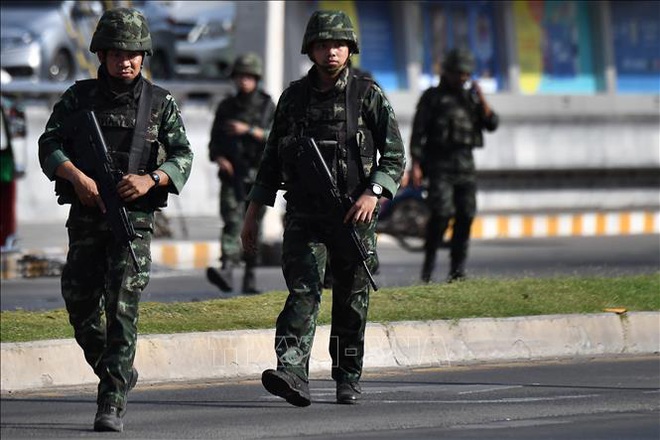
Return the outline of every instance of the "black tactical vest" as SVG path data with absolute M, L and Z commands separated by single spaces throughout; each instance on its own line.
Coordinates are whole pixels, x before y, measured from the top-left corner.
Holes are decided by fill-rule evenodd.
M 461 148 L 483 147 L 482 128 L 479 123 L 479 107 L 473 100 L 469 92 L 465 91 L 458 94 L 439 86 L 435 90 L 431 107 L 435 116 L 427 130 L 428 136 L 427 144 L 432 147 L 448 150 Z
M 146 125 L 144 141 L 132 148 L 134 131 L 136 126 L 139 100 L 135 99 L 108 100 L 99 89 L 97 79 L 89 79 L 76 82 L 73 89 L 79 103 L 79 111 L 72 114 L 70 126 L 64 128 L 66 135 L 65 150 L 77 167 L 75 151 L 72 147 L 73 143 L 82 141 L 77 132 L 80 128 L 77 123 L 79 114 L 86 110 L 94 110 L 115 168 L 123 172 L 142 175 L 154 171 L 166 158 L 166 151 L 157 139 L 167 91 L 150 83 L 142 77 L 140 87 L 150 87 L 152 95 L 150 107 L 146 110 L 149 120 L 142 123 Z M 167 205 L 167 188 L 157 188 L 137 200 L 128 204 L 126 209 L 140 211 L 150 211 Z M 72 203 L 78 199 L 71 184 L 65 180 L 57 178 L 55 190 L 58 196 L 58 203 L 63 204 Z M 84 172 L 94 178 L 93 173 L 87 168 Z M 143 90 L 140 99 L 145 99 Z
M 341 192 L 355 197 L 363 192 L 376 159 L 373 138 L 362 117 L 362 99 L 373 83 L 372 78 L 350 75 L 345 92 L 333 89 L 324 93 L 313 91 L 308 76 L 291 84 L 291 95 L 299 97 L 299 104 L 295 108 L 301 113 L 294 118 L 300 123 L 290 129 L 291 136 L 306 136 L 314 138 Z M 289 189 L 294 197 L 301 189 L 293 182 Z

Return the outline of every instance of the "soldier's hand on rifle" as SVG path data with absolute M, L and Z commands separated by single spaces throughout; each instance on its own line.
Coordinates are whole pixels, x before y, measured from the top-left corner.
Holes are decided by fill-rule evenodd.
M 56 170 L 56 175 L 68 181 L 73 185 L 75 193 L 83 205 L 89 207 L 98 206 L 104 214 L 106 209 L 99 192 L 96 182 L 85 174 L 70 161 L 64 161 Z
M 234 168 L 232 164 L 228 159 L 223 156 L 220 156 L 216 158 L 216 162 L 218 165 L 220 173 L 221 173 L 229 177 L 233 177 L 234 173 Z
M 375 195 L 368 189 L 363 193 L 348 211 L 344 219 L 344 223 L 356 223 L 360 222 L 369 223 L 372 219 L 374 210 L 378 202 L 378 197 Z
M 82 172 L 80 178 L 73 181 L 74 189 L 79 199 L 84 206 L 91 207 L 98 206 L 104 214 L 106 209 L 100 195 L 95 181 L 84 174 Z
M 128 174 L 123 176 L 121 181 L 117 185 L 117 192 L 122 199 L 127 202 L 133 201 L 149 192 L 154 185 L 154 181 L 149 174 L 145 175 Z
M 244 122 L 236 120 L 227 120 L 225 124 L 224 123 L 225 130 L 229 135 L 238 136 L 246 134 L 250 130 L 250 125 Z
M 237 120 L 228 120 L 224 126 L 227 134 L 235 136 L 241 136 L 246 134 L 250 135 L 259 141 L 264 140 L 265 137 L 263 129 Z

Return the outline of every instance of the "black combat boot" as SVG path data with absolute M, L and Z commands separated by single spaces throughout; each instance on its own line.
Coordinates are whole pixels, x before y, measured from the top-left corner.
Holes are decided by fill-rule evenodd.
M 206 273 L 208 281 L 215 285 L 224 292 L 229 292 L 233 291 L 233 266 L 232 262 L 224 261 L 220 270 L 213 267 L 208 267 Z
M 246 265 L 243 281 L 242 293 L 247 294 L 259 294 L 262 292 L 256 288 L 256 277 L 254 267 L 250 267 L 249 265 Z
M 119 407 L 106 402 L 107 403 L 99 403 L 94 422 L 94 431 L 101 432 L 123 432 L 123 423 L 121 417 L 121 410 Z
M 337 403 L 342 404 L 352 404 L 356 403 L 360 400 L 362 391 L 360 386 L 358 382 L 337 382 L 336 395 Z
M 431 276 L 435 266 L 436 256 L 436 250 L 435 249 L 431 250 L 427 250 L 425 253 L 425 257 L 422 269 L 421 275 L 421 279 L 423 283 L 429 283 L 431 279 Z
M 267 369 L 262 374 L 262 384 L 268 392 L 276 396 L 284 398 L 287 402 L 295 406 L 301 407 L 310 406 L 311 400 L 308 382 L 298 377 L 296 374 L 281 370 Z
M 467 257 L 467 252 L 462 250 L 457 252 L 452 250 L 450 254 L 450 270 L 447 278 L 447 282 L 450 283 L 457 281 L 461 281 L 466 279 L 466 274 L 465 265 Z
M 425 258 L 422 269 L 421 278 L 422 282 L 429 283 L 435 266 L 437 249 L 442 241 L 449 222 L 449 218 L 440 216 L 432 215 L 427 223 L 425 235 Z

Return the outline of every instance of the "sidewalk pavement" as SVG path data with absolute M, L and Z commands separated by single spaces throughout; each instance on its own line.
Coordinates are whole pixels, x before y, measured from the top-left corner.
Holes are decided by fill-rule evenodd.
M 364 366 L 366 370 L 386 368 L 448 367 L 457 364 L 484 362 L 529 361 L 574 357 L 653 354 L 660 353 L 660 312 L 637 312 L 623 314 L 607 313 L 584 315 L 560 315 L 510 318 L 483 318 L 452 321 L 373 323 L 367 325 Z M 275 367 L 274 329 L 231 331 L 162 335 L 141 335 L 138 340 L 135 364 L 140 373 L 140 384 L 184 381 L 258 377 L 263 370 Z M 1 393 L 5 394 L 31 390 L 45 391 L 67 386 L 88 386 L 97 383 L 97 379 L 85 361 L 82 352 L 73 339 L 21 343 L 1 343 L 2 364 Z M 330 326 L 321 326 L 317 330 L 310 361 L 310 376 L 329 378 L 331 363 L 328 352 Z
M 477 240 L 586 236 L 653 234 L 660 233 L 660 211 L 656 209 L 625 211 L 603 211 L 523 214 L 517 213 L 477 215 L 473 224 L 471 238 Z M 173 234 L 172 238 L 155 238 L 152 244 L 152 260 L 153 264 L 179 269 L 199 269 L 215 264 L 220 256 L 219 239 L 222 221 L 217 217 L 180 218 L 174 217 L 168 221 Z M 64 262 L 67 246 L 66 230 L 62 221 L 58 223 L 19 225 L 19 252 L 2 252 L 1 279 L 9 279 L 27 276 L 36 276 L 58 270 L 58 263 Z M 278 259 L 279 242 L 267 240 L 266 259 Z M 265 225 L 265 237 L 281 237 L 277 230 L 281 225 Z M 392 237 L 380 234 L 379 245 L 394 244 Z

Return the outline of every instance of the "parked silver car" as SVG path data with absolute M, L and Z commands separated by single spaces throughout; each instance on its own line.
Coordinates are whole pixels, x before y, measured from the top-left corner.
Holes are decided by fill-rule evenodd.
M 175 51 L 175 72 L 177 77 L 186 78 L 224 78 L 229 75 L 234 58 L 233 32 L 236 10 L 235 1 L 169 1 L 149 0 L 147 1 L 133 1 L 134 6 L 142 10 L 151 26 L 160 28 L 165 23 L 176 36 Z
M 0 30 L 1 42 L 0 67 L 8 72 L 15 79 L 45 80 L 62 82 L 94 75 L 99 62 L 88 50 L 88 45 L 98 20 L 103 11 L 102 1 L 75 1 L 71 0 L 59 1 L 17 1 L 5 0 L 0 3 Z

